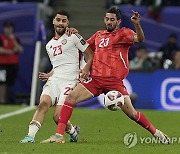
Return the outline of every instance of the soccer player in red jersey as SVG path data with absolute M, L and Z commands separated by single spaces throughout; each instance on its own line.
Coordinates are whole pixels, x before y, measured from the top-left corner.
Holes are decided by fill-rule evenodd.
M 110 8 L 106 13 L 104 20 L 106 30 L 100 30 L 95 33 L 92 37 L 88 39 L 91 49 L 94 50 L 94 57 L 91 71 L 89 80 L 82 82 L 76 86 L 74 90 L 67 96 L 61 111 L 56 134 L 48 139 L 43 141 L 45 143 L 57 142 L 58 143 L 63 143 L 65 142 L 63 137 L 67 122 L 70 119 L 74 106 L 78 103 L 99 95 L 102 93 L 107 93 L 108 91 L 115 90 L 119 91 L 123 94 L 125 103 L 122 107 L 122 111 L 131 119 L 146 129 L 154 136 L 158 138 L 161 142 L 166 143 L 170 143 L 170 139 L 163 133 L 159 130 L 154 127 L 148 120 L 144 114 L 136 111 L 132 105 L 130 98 L 122 80 L 128 75 L 129 69 L 128 55 L 129 49 L 135 42 L 144 42 L 144 34 L 140 24 L 140 16 L 138 12 L 133 11 L 132 13 L 131 20 L 134 25 L 136 32 L 128 28 L 118 28 L 121 21 L 121 13 L 119 9 L 114 8 Z

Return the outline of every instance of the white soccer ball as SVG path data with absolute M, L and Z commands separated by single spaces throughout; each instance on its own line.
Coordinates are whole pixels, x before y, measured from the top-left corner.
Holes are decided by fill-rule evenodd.
M 104 104 L 106 108 L 112 111 L 115 111 L 121 109 L 121 108 L 124 104 L 124 98 L 122 94 L 118 91 L 112 90 L 114 91 L 110 91 L 105 95 L 104 100 Z

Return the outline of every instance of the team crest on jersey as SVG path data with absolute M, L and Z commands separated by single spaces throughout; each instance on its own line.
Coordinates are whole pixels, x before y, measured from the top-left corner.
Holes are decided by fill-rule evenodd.
M 64 45 L 67 43 L 67 39 L 63 39 L 61 42 L 63 46 Z

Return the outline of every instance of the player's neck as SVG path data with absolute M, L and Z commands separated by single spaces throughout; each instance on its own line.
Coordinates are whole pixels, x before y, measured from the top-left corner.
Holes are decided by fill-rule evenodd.
M 107 31 L 106 29 L 106 31 L 110 33 L 115 32 L 120 28 L 116 27 L 113 31 Z
M 57 40 L 61 37 L 61 35 L 60 35 L 56 33 L 55 32 L 54 39 Z
M 54 39 L 57 40 L 63 35 L 64 35 L 64 33 L 61 35 L 56 32 L 54 36 Z
M 116 32 L 119 28 L 120 27 L 116 27 L 113 32 Z

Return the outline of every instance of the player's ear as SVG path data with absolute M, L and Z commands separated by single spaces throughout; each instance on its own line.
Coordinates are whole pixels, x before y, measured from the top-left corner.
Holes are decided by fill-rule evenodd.
M 67 22 L 67 28 L 69 25 L 69 19 Z
M 52 23 L 53 21 L 53 25 L 54 25 L 55 19 L 54 17 Z
M 120 18 L 117 22 L 118 26 L 119 25 L 121 24 L 121 20 Z

